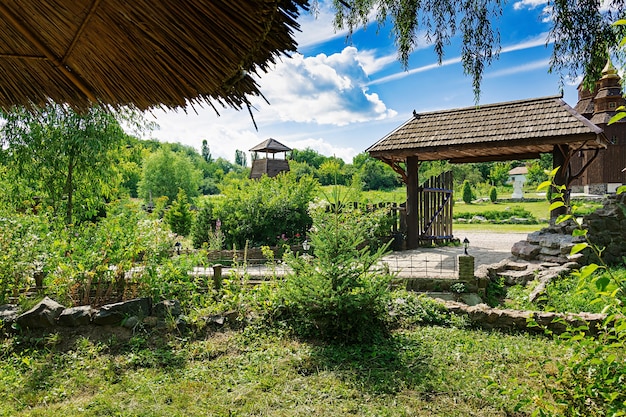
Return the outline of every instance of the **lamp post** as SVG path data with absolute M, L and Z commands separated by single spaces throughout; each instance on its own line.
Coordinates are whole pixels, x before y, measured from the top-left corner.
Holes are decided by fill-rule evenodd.
M 467 237 L 465 237 L 463 241 L 464 249 L 464 255 L 468 255 L 468 251 L 469 243 L 470 243 Z

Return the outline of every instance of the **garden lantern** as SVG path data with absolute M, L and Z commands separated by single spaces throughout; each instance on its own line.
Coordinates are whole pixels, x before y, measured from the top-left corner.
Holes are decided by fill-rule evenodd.
M 470 243 L 467 237 L 465 237 L 463 241 L 464 249 L 464 255 L 468 255 L 468 251 L 469 243 Z
M 302 244 L 302 247 L 305 253 L 307 253 L 310 248 L 310 244 L 309 244 L 308 240 L 304 240 Z

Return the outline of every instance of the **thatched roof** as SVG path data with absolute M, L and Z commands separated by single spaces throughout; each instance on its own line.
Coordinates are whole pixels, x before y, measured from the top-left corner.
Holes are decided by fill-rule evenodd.
M 270 153 L 287 152 L 292 150 L 276 140 L 272 138 L 266 140 L 250 149 L 248 151 L 255 152 L 263 152 Z
M 60 103 L 68 103 L 77 110 L 85 109 L 95 103 L 117 107 L 128 105 L 143 110 L 157 106 L 172 108 L 201 103 L 221 104 L 239 108 L 247 103 L 247 95 L 259 95 L 258 87 L 249 74 L 265 70 L 279 55 L 296 49 L 292 31 L 299 28 L 296 19 L 301 7 L 307 7 L 307 0 L 131 0 L 84 1 L 70 0 L 13 0 L 0 2 L 0 105 L 5 110 L 16 104 L 32 108 L 44 105 L 50 100 Z
M 483 161 L 537 158 L 540 154 L 552 152 L 555 145 L 567 144 L 580 150 L 604 148 L 608 142 L 601 129 L 576 112 L 558 96 L 516 101 L 473 107 L 417 114 L 398 128 L 367 149 L 371 156 L 388 161 L 401 161 L 410 156 L 416 156 L 421 160 L 449 160 L 453 162 L 479 162 Z

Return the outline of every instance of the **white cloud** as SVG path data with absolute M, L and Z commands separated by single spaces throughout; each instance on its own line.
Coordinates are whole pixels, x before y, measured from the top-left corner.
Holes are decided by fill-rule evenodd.
M 524 72 L 527 72 L 535 70 L 549 67 L 550 63 L 550 59 L 543 59 L 538 61 L 530 62 L 525 64 L 507 68 L 500 70 L 489 72 L 485 74 L 485 78 L 495 78 L 499 77 L 512 75 Z
M 342 52 L 328 56 L 324 54 L 306 58 L 298 54 L 277 64 L 270 72 L 262 76 L 259 82 L 262 92 L 272 105 L 268 106 L 259 101 L 254 104 L 263 111 L 260 115 L 261 121 L 268 117 L 274 120 L 288 121 L 343 126 L 348 124 L 392 117 L 397 113 L 393 110 L 388 109 L 376 93 L 369 93 L 367 87 L 368 78 L 360 61 L 357 49 L 353 47 L 345 47 Z
M 397 54 L 391 54 L 378 57 L 376 56 L 377 50 L 364 50 L 358 52 L 357 58 L 359 62 L 363 68 L 366 74 L 369 76 L 381 70 L 387 66 L 393 63 L 397 62 Z
M 448 65 L 457 64 L 461 62 L 461 58 L 459 57 L 448 59 L 449 60 L 443 60 L 441 64 L 438 63 L 430 64 L 412 69 L 407 71 L 400 72 L 383 77 L 377 79 L 370 82 L 368 85 L 374 85 L 381 84 L 396 80 L 401 79 L 414 74 L 427 71 Z
M 528 9 L 534 9 L 538 7 L 539 6 L 547 5 L 548 4 L 548 0 L 519 0 L 521 1 L 516 1 L 513 6 L 515 10 Z
M 461 63 L 461 57 L 456 57 L 451 59 L 443 60 L 441 64 L 435 63 L 426 65 L 411 69 L 407 71 L 399 72 L 383 77 L 370 81 L 368 85 L 374 85 L 381 84 L 401 79 L 411 75 L 435 69 L 441 67 Z M 500 52 L 501 54 L 533 48 L 539 46 L 545 46 L 547 42 L 553 42 L 551 41 L 547 41 L 548 33 L 545 32 L 525 41 L 515 44 L 502 47 Z
M 341 158 L 347 163 L 351 163 L 354 156 L 355 156 L 360 152 L 351 147 L 344 147 L 336 146 L 328 142 L 321 138 L 316 139 L 314 138 L 306 138 L 308 139 L 297 140 L 288 142 L 290 147 L 298 149 L 303 149 L 310 148 L 326 156 L 335 156 Z
M 295 38 L 298 44 L 298 48 L 301 49 L 326 42 L 335 38 L 347 36 L 348 32 L 347 30 L 336 31 L 334 27 L 333 20 L 334 16 L 332 11 L 328 5 L 322 5 L 317 14 L 303 12 L 298 19 L 301 31 L 295 33 Z

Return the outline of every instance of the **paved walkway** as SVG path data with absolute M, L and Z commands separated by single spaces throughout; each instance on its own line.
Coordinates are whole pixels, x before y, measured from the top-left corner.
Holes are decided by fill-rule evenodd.
M 407 251 L 393 252 L 384 257 L 383 261 L 387 263 L 392 271 L 397 273 L 401 277 L 440 278 L 455 278 L 458 272 L 457 257 L 464 252 L 462 245 L 433 248 L 421 248 Z M 514 243 L 526 239 L 527 233 L 492 233 L 463 232 L 455 234 L 461 241 L 466 238 L 470 241 L 468 253 L 475 257 L 475 266 L 496 263 L 511 256 L 511 249 Z M 235 274 L 243 275 L 245 272 L 251 279 L 259 279 L 265 277 L 284 275 L 287 269 L 286 265 L 280 264 L 273 270 L 266 265 L 249 265 L 244 269 L 225 268 L 223 272 L 224 277 Z M 194 274 L 212 276 L 212 268 L 195 268 Z
M 458 271 L 457 258 L 464 253 L 464 248 L 460 246 L 448 246 L 433 248 L 419 248 L 414 250 L 394 252 L 383 258 L 389 265 L 392 271 L 397 272 L 400 277 L 420 277 L 424 278 L 443 277 L 456 277 Z M 496 263 L 511 256 L 511 249 L 514 243 L 526 239 L 527 233 L 492 233 L 463 232 L 455 234 L 461 241 L 467 238 L 469 242 L 468 254 L 475 257 L 475 266 Z

